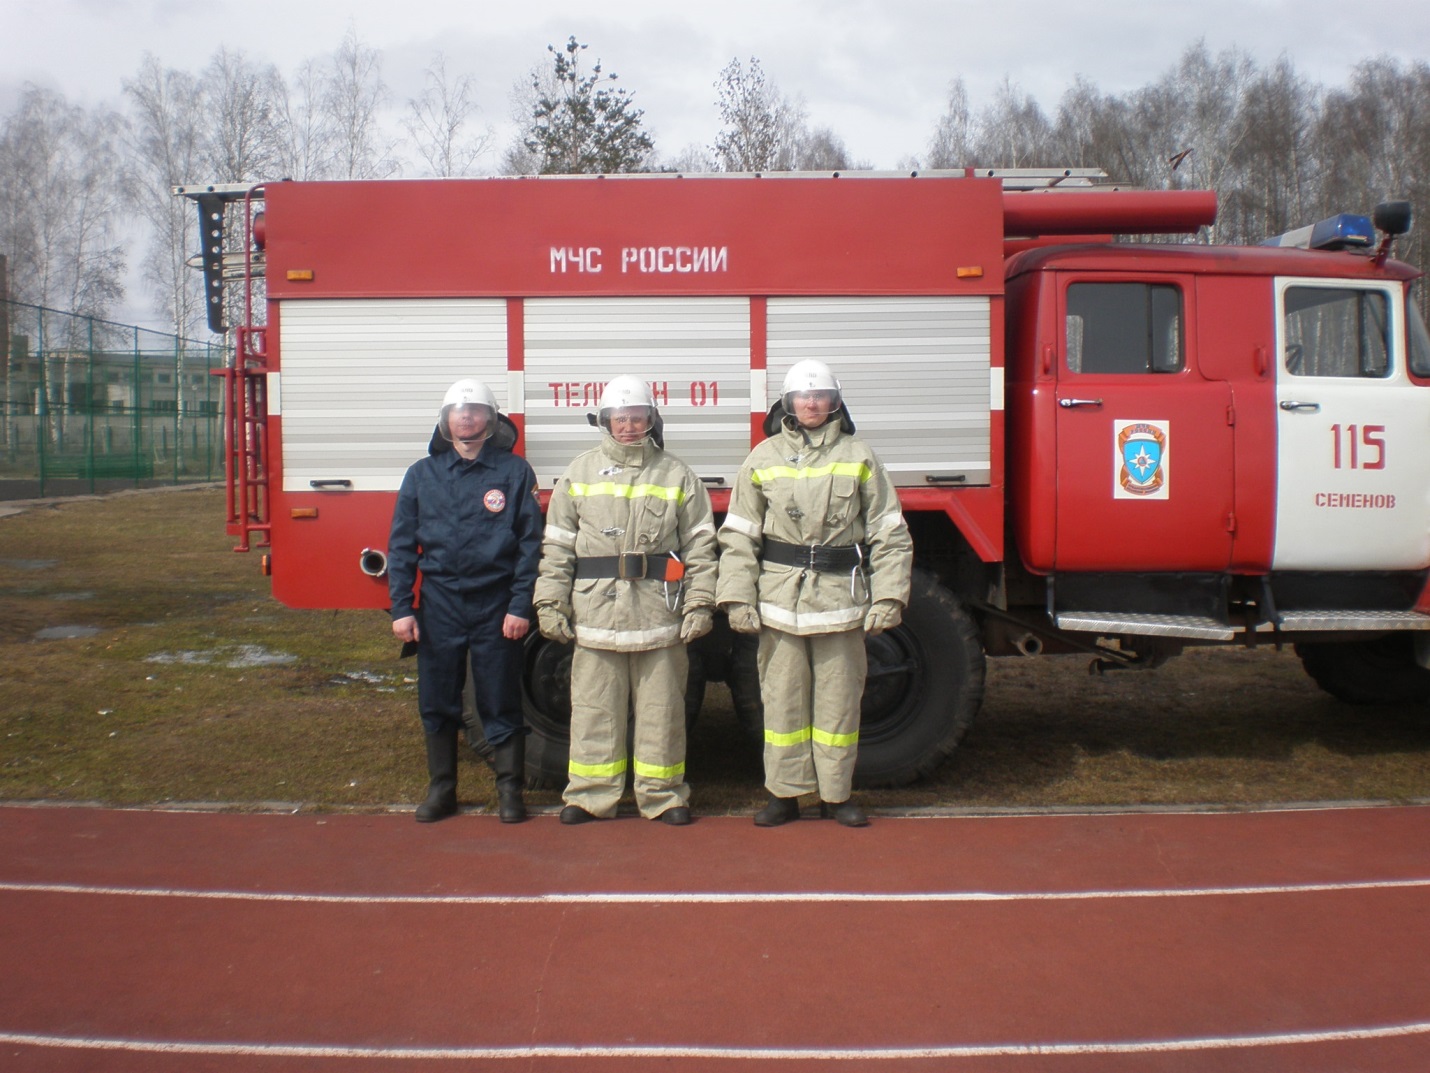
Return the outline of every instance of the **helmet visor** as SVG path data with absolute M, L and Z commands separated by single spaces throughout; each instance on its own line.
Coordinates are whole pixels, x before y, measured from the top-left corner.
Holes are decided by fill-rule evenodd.
M 479 402 L 445 406 L 442 410 L 438 425 L 441 436 L 449 441 L 460 442 L 470 445 L 482 443 L 494 433 L 496 426 L 496 415 L 492 407 Z
M 839 412 L 841 401 L 840 391 L 826 389 L 789 391 L 783 396 L 782 403 L 786 413 L 794 417 L 801 426 L 811 428 L 824 424 L 831 417 Z
M 599 419 L 601 427 L 620 443 L 633 444 L 641 442 L 649 435 L 654 419 L 653 408 L 645 405 L 608 407 L 601 410 Z

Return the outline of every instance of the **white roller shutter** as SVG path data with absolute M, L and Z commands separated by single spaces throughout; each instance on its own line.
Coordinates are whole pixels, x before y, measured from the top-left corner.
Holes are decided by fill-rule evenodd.
M 530 299 L 524 303 L 525 375 L 528 459 L 547 488 L 577 454 L 598 443 L 598 432 L 586 423 L 586 414 L 595 412 L 601 387 L 613 377 L 624 374 L 640 377 L 653 385 L 664 422 L 666 447 L 704 478 L 732 480 L 749 449 L 750 376 L 749 299 L 721 298 L 614 298 Z
M 456 380 L 471 376 L 489 385 L 504 410 L 508 409 L 506 303 L 501 299 L 291 300 L 280 305 L 280 334 L 284 491 L 308 491 L 312 480 L 349 480 L 354 490 L 397 490 L 407 466 L 425 454 L 444 392 Z
M 768 303 L 767 404 L 775 402 L 788 368 L 807 357 L 826 361 L 840 381 L 859 435 L 874 448 L 898 485 L 925 486 L 933 479 L 972 486 L 990 483 L 990 408 L 1002 409 L 1001 382 L 990 374 L 990 306 L 987 297 L 818 297 L 810 298 L 772 298 Z
M 773 402 L 789 365 L 808 356 L 827 361 L 842 381 L 860 435 L 869 440 L 899 484 L 923 486 L 929 477 L 986 485 L 990 469 L 990 408 L 1001 408 L 1001 381 L 989 373 L 989 304 L 987 298 L 773 298 L 768 303 L 768 370 L 750 370 L 750 301 L 744 297 L 528 299 L 524 304 L 525 372 L 507 374 L 507 307 L 504 299 L 406 299 L 285 301 L 279 310 L 284 490 L 307 491 L 312 481 L 348 480 L 353 490 L 396 490 L 407 466 L 425 452 L 443 392 L 454 380 L 472 376 L 489 384 L 505 412 L 525 412 L 527 455 L 545 488 L 550 486 L 573 457 L 598 441 L 587 421 L 607 380 L 622 373 L 641 377 L 655 386 L 665 423 L 667 446 L 702 476 L 729 484 L 748 452 L 751 412 L 762 413 Z

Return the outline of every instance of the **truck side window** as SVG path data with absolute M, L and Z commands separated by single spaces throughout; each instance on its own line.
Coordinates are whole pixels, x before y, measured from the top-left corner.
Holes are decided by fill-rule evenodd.
M 1430 377 L 1430 335 L 1418 307 L 1416 288 L 1413 284 L 1407 294 L 1406 303 L 1409 343 L 1409 367 L 1417 377 Z
M 1128 282 L 1124 283 L 1073 283 L 1067 289 L 1066 344 L 1068 370 L 1076 373 L 1103 374 L 1174 373 L 1184 366 L 1181 293 L 1175 286 Z
M 1288 288 L 1285 293 L 1284 341 L 1286 368 L 1291 375 L 1328 377 L 1383 378 L 1391 373 L 1387 340 L 1388 304 L 1385 292 L 1362 289 L 1300 286 Z

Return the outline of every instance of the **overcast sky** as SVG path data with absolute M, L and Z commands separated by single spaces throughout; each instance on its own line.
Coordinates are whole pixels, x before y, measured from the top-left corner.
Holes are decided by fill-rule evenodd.
M 509 91 L 524 72 L 547 61 L 545 47 L 575 34 L 634 93 L 662 154 L 675 157 L 688 144 L 709 145 L 718 129 L 713 82 L 730 59 L 758 57 L 767 74 L 787 96 L 803 99 L 811 125 L 832 127 L 858 159 L 886 169 L 925 152 L 952 78 L 963 77 L 976 109 L 1006 77 L 1036 97 L 1050 114 L 1076 75 L 1085 76 L 1105 92 L 1122 92 L 1157 79 L 1199 37 L 1213 53 L 1235 45 L 1266 65 L 1285 53 L 1305 76 L 1324 84 L 1343 84 L 1355 62 L 1383 54 L 1409 61 L 1430 59 L 1430 4 L 1368 0 L 726 0 L 710 4 L 668 0 L 460 0 L 346 0 L 0 0 L 0 114 L 26 81 L 52 86 L 82 104 L 119 99 L 122 80 L 136 72 L 146 51 L 173 67 L 198 71 L 221 44 L 275 64 L 288 77 L 306 59 L 335 51 L 349 25 L 384 57 L 384 77 L 398 103 L 421 92 L 423 70 L 438 51 L 446 54 L 449 71 L 474 75 L 484 123 L 497 127 L 501 145 L 510 139 Z
M 1326 85 L 1344 85 L 1355 62 L 1385 54 L 1407 62 L 1430 60 L 1430 5 L 1393 0 L 737 0 L 697 3 L 679 0 L 405 0 L 0 0 L 0 118 L 9 112 L 26 81 L 58 89 L 76 104 L 120 103 L 122 81 L 136 72 L 146 51 L 166 65 L 198 72 L 221 44 L 274 64 L 289 78 L 304 60 L 332 54 L 351 25 L 365 45 L 378 49 L 395 107 L 421 92 L 424 70 L 441 51 L 449 72 L 474 76 L 482 125 L 496 128 L 494 151 L 481 165 L 490 172 L 514 133 L 509 102 L 512 86 L 535 66 L 550 63 L 545 48 L 574 34 L 633 93 L 662 156 L 674 157 L 690 144 L 709 146 L 718 130 L 713 83 L 730 59 L 758 57 L 769 79 L 787 96 L 802 100 L 811 126 L 832 128 L 857 160 L 884 169 L 925 154 L 952 79 L 963 77 L 976 111 L 1006 78 L 1037 98 L 1051 116 L 1062 93 L 1079 74 L 1109 94 L 1123 92 L 1158 79 L 1200 37 L 1212 53 L 1237 46 L 1265 66 L 1286 54 L 1304 77 Z

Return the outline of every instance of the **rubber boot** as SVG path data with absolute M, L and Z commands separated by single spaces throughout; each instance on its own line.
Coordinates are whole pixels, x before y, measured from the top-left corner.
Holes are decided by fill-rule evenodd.
M 820 810 L 822 818 L 833 818 L 841 825 L 851 827 L 863 827 L 869 824 L 867 815 L 861 806 L 851 799 L 836 803 L 821 801 Z
M 437 733 L 425 736 L 430 781 L 426 799 L 417 807 L 415 817 L 418 823 L 436 822 L 455 814 L 458 809 L 456 792 L 458 731 L 456 725 L 450 725 Z
M 498 815 L 501 823 L 520 823 L 528 817 L 523 798 L 523 789 L 525 778 L 525 734 L 518 732 L 494 747 L 492 761 L 496 775 L 495 779 L 498 803 Z
M 755 826 L 766 827 L 779 826 L 801 818 L 798 798 L 781 798 L 772 795 L 766 805 L 754 815 Z

